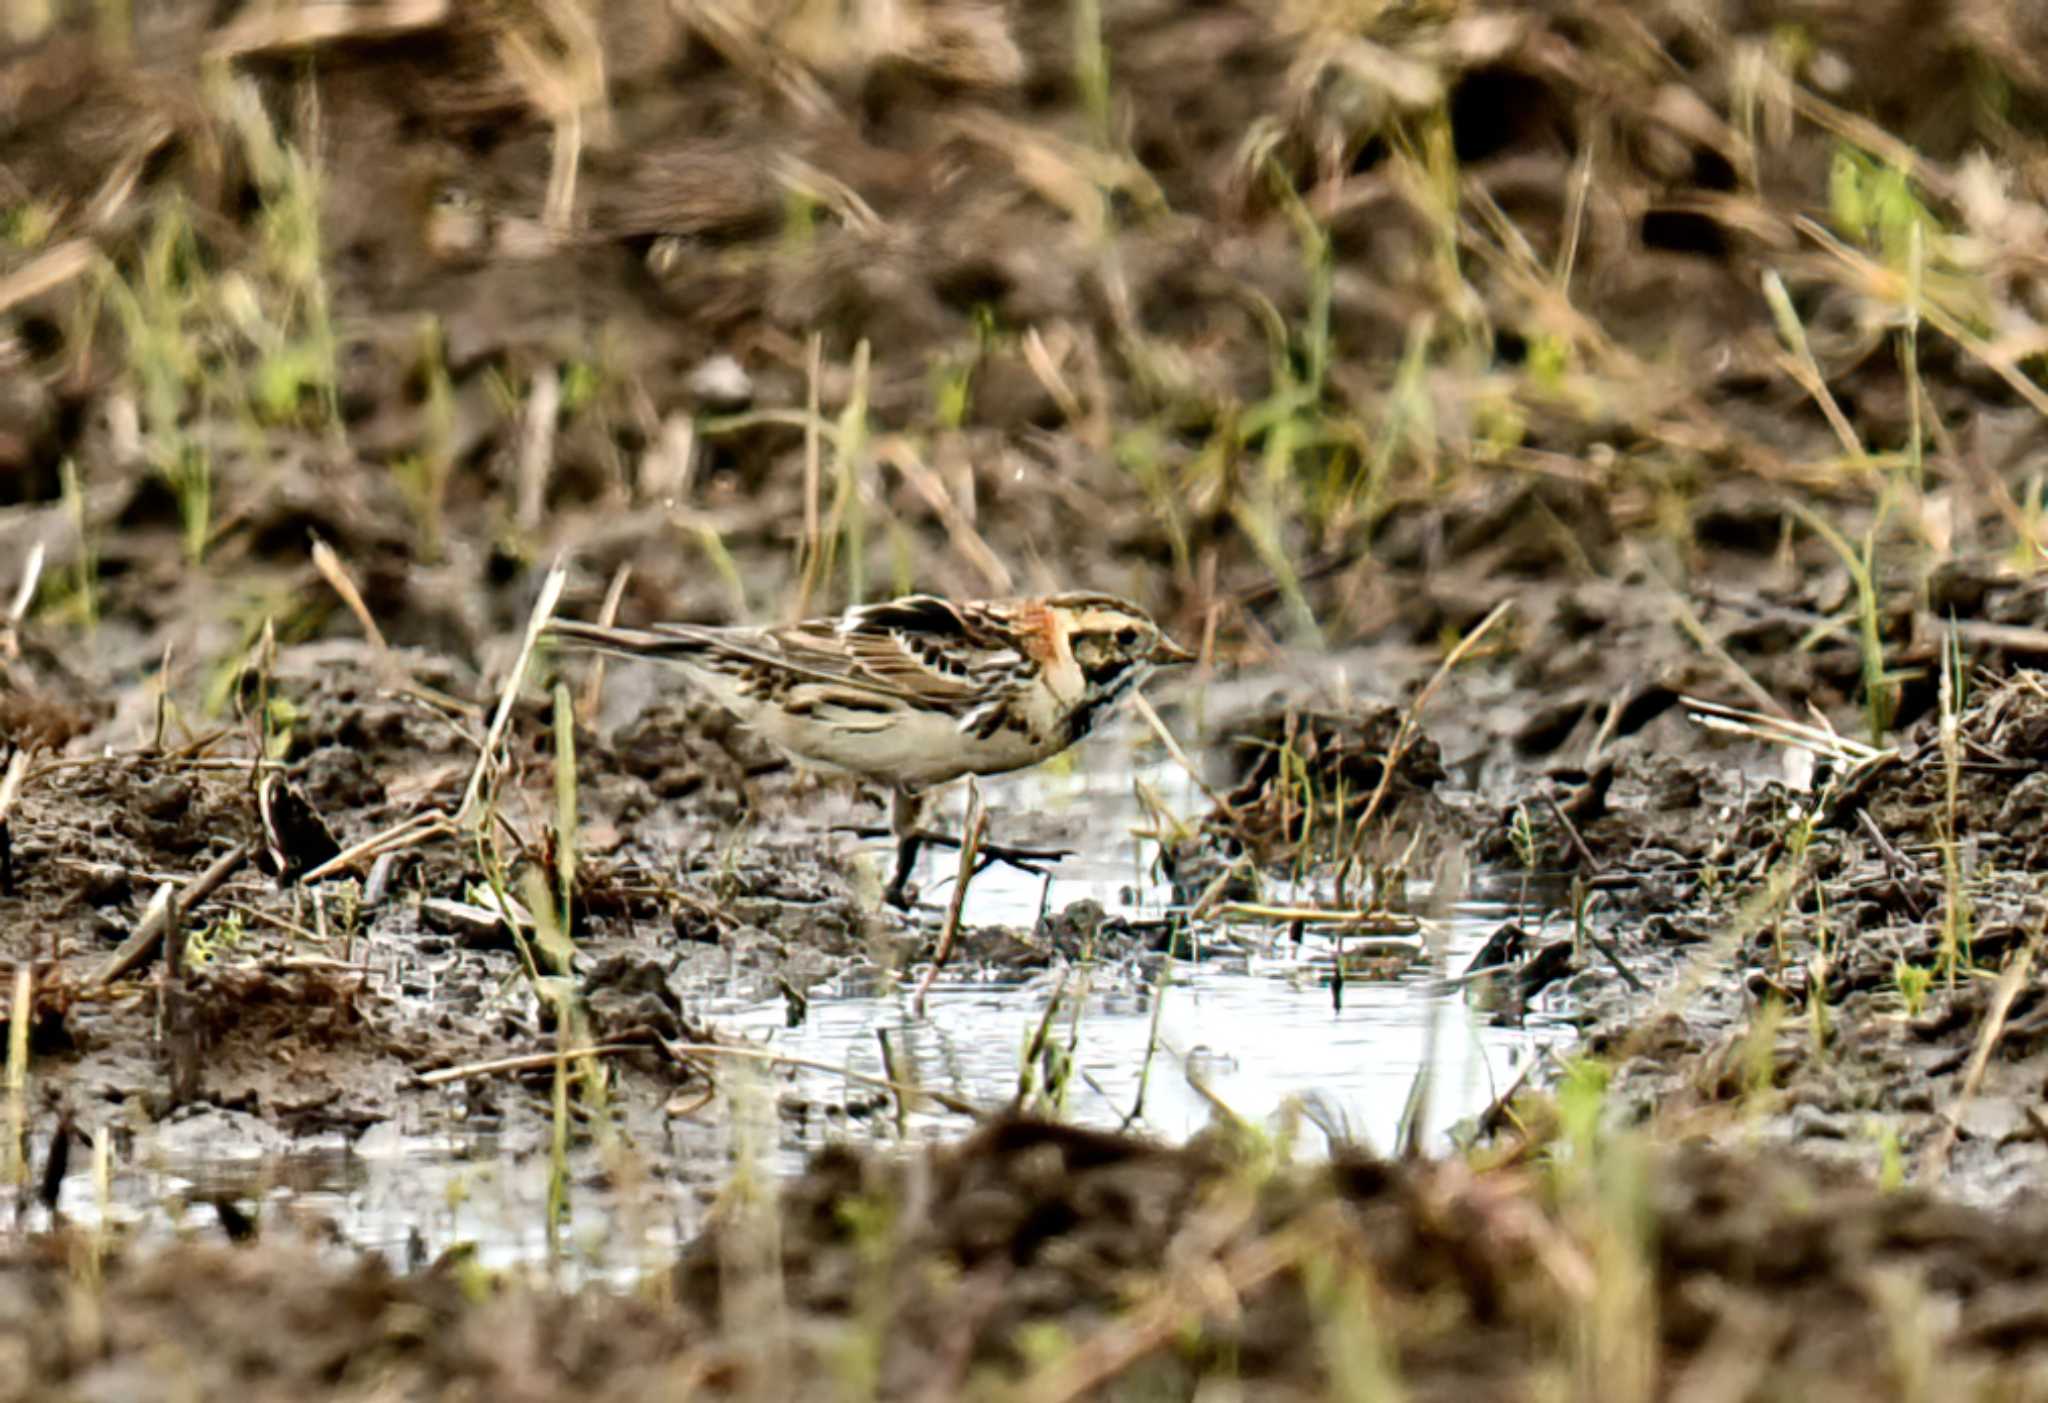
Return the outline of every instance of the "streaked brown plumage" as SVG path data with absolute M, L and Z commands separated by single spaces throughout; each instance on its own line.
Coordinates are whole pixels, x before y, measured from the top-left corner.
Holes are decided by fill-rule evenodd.
M 1108 710 L 1159 668 L 1187 663 L 1194 656 L 1167 638 L 1143 608 L 1106 594 L 1068 593 L 1025 599 L 959 602 L 919 594 L 781 628 L 714 627 L 672 623 L 626 629 L 556 619 L 549 632 L 564 643 L 672 665 L 750 728 L 800 764 L 859 776 L 889 789 L 900 856 L 889 898 L 900 902 L 915 855 L 918 800 L 924 791 L 962 776 L 1007 773 L 1049 759 L 1087 735 Z

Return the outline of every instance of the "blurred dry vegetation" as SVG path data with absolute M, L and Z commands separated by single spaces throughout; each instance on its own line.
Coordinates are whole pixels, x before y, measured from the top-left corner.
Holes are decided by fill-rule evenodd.
M 144 925 L 147 893 L 271 810 L 257 768 L 290 765 L 350 842 L 458 786 L 550 560 L 572 560 L 564 611 L 585 616 L 621 581 L 620 618 L 767 619 L 920 587 L 963 596 L 1089 586 L 1132 595 L 1221 665 L 1363 646 L 1378 690 L 1420 682 L 1462 647 L 1491 661 L 1461 705 L 1524 761 L 1585 760 L 1578 796 L 1512 808 L 1480 860 L 1532 870 L 1669 850 L 1686 884 L 1638 945 L 1703 945 L 1732 1029 L 1653 1095 L 1739 1120 L 1773 1089 L 1833 1083 L 1834 1140 L 1901 1162 L 1899 1134 L 1862 1129 L 1874 1105 L 1921 1116 L 1933 1167 L 2004 1152 L 2037 1185 L 2039 1069 L 1988 1063 L 2000 1035 L 2036 1039 L 2043 688 L 2027 674 L 1987 690 L 1964 664 L 2047 660 L 2048 9 L 1980 0 L 1270 0 L 610 0 L 11 0 L 0 12 L 0 740 L 16 741 L 0 813 L 21 796 L 15 996 L 79 993 L 64 1045 L 35 1048 L 51 1085 L 103 1052 L 158 1080 L 147 1001 L 67 984 L 66 960 Z M 1579 1063 L 1500 1165 L 1339 1160 L 1304 1176 L 1258 1139 L 1173 1150 L 1080 1130 L 1002 1123 L 925 1161 L 836 1153 L 774 1197 L 741 1167 L 710 1232 L 640 1299 L 501 1292 L 457 1254 L 411 1276 L 187 1244 L 152 1257 L 53 1232 L 0 1263 L 0 1301 L 24 1327 L 0 1360 L 0 1396 L 124 1396 L 170 1340 L 208 1387 L 252 1396 L 646 1396 L 653 1387 L 948 1397 L 997 1368 L 1039 1397 L 1183 1395 L 1213 1379 L 1261 1396 L 1845 1397 L 2038 1387 L 2040 1219 L 1841 1183 L 1776 1155 L 1668 1156 L 1601 1130 L 1607 1071 Z M 730 951 L 844 957 L 867 922 L 841 874 L 740 849 L 744 760 L 670 704 L 613 733 L 610 771 L 555 748 L 556 832 L 619 853 L 656 804 L 691 805 L 693 853 L 646 854 L 649 870 L 773 889 L 651 916 L 621 857 L 579 890 L 635 1022 L 682 1034 L 668 975 L 679 948 L 729 977 Z M 200 981 L 246 1020 L 205 1069 L 222 1103 L 278 1106 L 277 1076 L 314 1124 L 381 1124 L 424 1071 L 545 1046 L 546 1030 L 476 992 L 469 1024 L 369 989 L 352 963 L 347 984 Z M 1474 750 L 1411 735 L 1412 714 L 1330 706 L 1243 728 L 1272 755 L 1237 776 L 1236 803 L 1304 850 L 1311 821 L 1279 766 L 1308 733 L 1345 812 L 1432 787 Z M 1681 695 L 1865 733 L 1820 735 L 1858 805 L 1877 848 L 1778 792 L 1723 795 L 1687 768 Z M 223 715 L 257 680 L 245 758 L 163 746 L 173 690 Z M 1608 811 L 1609 740 L 1642 732 L 1662 839 Z M 54 1201 L 73 1129 L 120 1095 L 104 1060 L 46 1140 Z M 31 1020 L 13 1019 L 9 1170 L 23 1169 Z M 1947 1039 L 1942 1062 L 1884 1047 L 1883 1097 L 1838 1071 L 1883 1041 Z M 622 1060 L 620 1106 L 661 1107 L 680 1069 Z M 303 1046 L 348 1025 L 370 1050 L 324 1086 Z M 470 852 L 423 853 L 416 895 L 468 891 Z M 364 899 L 374 937 L 415 954 L 413 912 Z M 496 990 L 490 956 L 440 932 L 446 969 Z M 357 633 L 414 649 L 399 696 Z M 1954 1147 L 1971 1099 L 2012 1119 Z
M 1931 622 L 1955 617 L 1976 650 L 2048 654 L 2040 590 L 2044 209 L 2048 20 L 2000 3 L 1154 3 L 576 2 L 15 5 L 0 112 L 0 559 L 46 544 L 45 617 L 118 628 L 95 656 L 110 667 L 156 655 L 171 618 L 193 658 L 236 654 L 269 615 L 285 639 L 356 628 L 313 583 L 308 532 L 336 544 L 389 636 L 474 658 L 523 612 L 526 566 L 570 546 L 581 568 L 568 607 L 591 609 L 616 566 L 635 567 L 623 615 L 768 616 L 914 587 L 971 595 L 1062 585 L 1124 590 L 1227 652 L 1388 636 L 1433 649 L 1517 591 L 1521 682 L 1553 702 L 1521 738 L 1536 753 L 1592 728 L 1619 683 L 1640 726 L 1682 688 L 1903 719 L 1933 704 Z M 1589 667 L 1588 638 L 1631 664 Z

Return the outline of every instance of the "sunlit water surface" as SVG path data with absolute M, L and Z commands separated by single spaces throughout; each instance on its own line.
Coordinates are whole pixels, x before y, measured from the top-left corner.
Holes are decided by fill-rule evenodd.
M 1323 1153 L 1330 1128 L 1373 1147 L 1390 1147 L 1411 1117 L 1424 1143 L 1442 1145 L 1453 1124 L 1486 1108 L 1563 1029 L 1533 1016 L 1523 1027 L 1495 1026 L 1441 978 L 1459 972 L 1511 908 L 1467 901 L 1433 924 L 1425 956 L 1399 971 L 1332 984 L 1334 942 L 1311 927 L 1297 944 L 1284 924 L 1216 923 L 1197 931 L 1203 957 L 1070 966 L 1020 982 L 981 982 L 972 970 L 948 970 L 931 988 L 923 1018 L 912 1017 L 910 985 L 813 988 L 803 1022 L 790 1028 L 786 1001 L 710 995 L 694 1011 L 725 1033 L 814 1065 L 758 1078 L 759 1105 L 777 1107 L 772 1129 L 748 1139 L 725 1120 L 712 1129 L 678 1115 L 666 1143 L 637 1151 L 683 1173 L 634 1173 L 632 1156 L 571 1186 L 571 1218 L 552 1245 L 547 1234 L 548 1156 L 539 1141 L 380 1126 L 359 1139 L 264 1144 L 261 1124 L 239 1120 L 219 1135 L 204 1116 L 173 1123 L 138 1144 L 102 1191 L 84 1154 L 64 1184 L 59 1207 L 76 1221 L 115 1220 L 147 1234 L 215 1228 L 214 1197 L 228 1197 L 272 1230 L 281 1223 L 407 1264 L 466 1243 L 488 1267 L 544 1265 L 570 1278 L 626 1279 L 671 1260 L 738 1159 L 751 1155 L 769 1172 L 795 1173 L 812 1150 L 836 1138 L 878 1144 L 956 1136 L 972 1123 L 925 1101 L 906 1112 L 864 1078 L 890 1077 L 988 1108 L 1009 1103 L 1056 989 L 1062 997 L 1045 1042 L 1073 1051 L 1061 1113 L 1078 1123 L 1184 1140 L 1221 1114 L 1292 1136 L 1300 1154 Z M 1030 929 L 1039 913 L 1086 899 L 1134 922 L 1163 917 L 1168 893 L 1152 875 L 1134 781 L 1143 781 L 1178 814 L 1199 814 L 1205 803 L 1188 777 L 1164 762 L 1133 762 L 1129 735 L 1090 743 L 1071 765 L 983 783 L 996 839 L 1054 828 L 1076 855 L 1059 862 L 1048 880 L 997 865 L 971 882 L 965 920 Z M 926 905 L 943 908 L 955 857 L 929 854 L 921 870 Z M 213 1146 L 254 1141 L 257 1148 L 225 1158 Z M 958 825 L 958 797 L 944 816 Z

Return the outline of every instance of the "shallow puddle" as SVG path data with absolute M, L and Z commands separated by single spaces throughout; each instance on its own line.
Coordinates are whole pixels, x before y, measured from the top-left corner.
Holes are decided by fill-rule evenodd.
M 1069 976 L 1047 1042 L 1071 1051 L 1073 1068 L 1063 1103 L 1068 1118 L 1101 1127 L 1134 1126 L 1177 1140 L 1201 1130 L 1220 1109 L 1265 1127 L 1291 1103 L 1310 1101 L 1321 1119 L 1376 1147 L 1393 1143 L 1422 1068 L 1434 1069 L 1419 1128 L 1426 1136 L 1443 1134 L 1455 1120 L 1475 1114 L 1511 1085 L 1546 1034 L 1544 1029 L 1491 1027 L 1454 992 L 1441 992 L 1428 969 L 1382 981 L 1346 980 L 1340 1004 L 1331 987 L 1328 944 L 1311 937 L 1295 952 L 1281 935 L 1274 953 L 1177 962 L 1163 993 L 1156 994 L 1124 969 Z M 884 1038 L 898 1078 L 984 1106 L 1002 1105 L 1016 1093 L 1025 1051 L 1044 1020 L 1055 982 L 1041 978 L 1021 987 L 963 984 L 934 986 L 922 1021 L 909 1017 L 909 996 L 813 998 L 803 1026 L 785 1029 L 783 1004 L 764 1005 L 729 1021 L 776 1050 L 871 1077 L 885 1076 Z M 808 1070 L 796 1082 L 799 1093 L 819 1107 L 873 1106 L 877 1095 L 864 1084 Z M 1483 942 L 1499 913 L 1474 907 L 1452 922 L 1449 950 L 1455 968 Z M 832 1134 L 839 1115 L 826 1113 L 815 1123 L 813 1140 Z
M 629 1186 L 584 1175 L 570 1190 L 570 1214 L 551 1243 L 548 1231 L 549 1161 L 543 1145 L 507 1143 L 495 1135 L 409 1135 L 385 1125 L 348 1144 L 337 1138 L 233 1156 L 182 1148 L 190 1137 L 174 1124 L 115 1169 L 103 1194 L 90 1169 L 67 1176 L 58 1206 L 66 1218 L 83 1226 L 111 1224 L 131 1240 L 158 1241 L 188 1232 L 208 1236 L 249 1229 L 268 1235 L 283 1233 L 383 1257 L 396 1269 L 417 1268 L 458 1247 L 489 1269 L 541 1268 L 568 1284 L 604 1279 L 622 1285 L 668 1266 L 701 1219 L 705 1198 L 687 1182 L 656 1179 L 643 1157 L 634 1164 L 645 1177 Z
M 1424 1137 L 1440 1136 L 1507 1090 L 1543 1041 L 1563 1035 L 1557 1027 L 1495 1027 L 1440 978 L 1461 972 L 1512 907 L 1463 902 L 1432 930 L 1429 953 L 1397 975 L 1347 978 L 1340 993 L 1331 987 L 1337 942 L 1311 927 L 1296 944 L 1286 925 L 1261 922 L 1209 925 L 1194 934 L 1205 946 L 1201 959 L 1175 959 L 1161 983 L 1162 956 L 1118 966 L 1074 967 L 1017 984 L 979 982 L 956 971 L 930 989 L 923 1020 L 912 1018 L 910 990 L 813 989 L 804 1023 L 789 1029 L 782 999 L 718 1011 L 717 1022 L 791 1056 L 880 1079 L 893 1063 L 897 1078 L 983 1106 L 1005 1105 L 1017 1092 L 1022 1061 L 1058 990 L 1062 1003 L 1046 1041 L 1073 1052 L 1063 1113 L 1084 1124 L 1138 1128 L 1177 1140 L 1202 1130 L 1221 1109 L 1263 1128 L 1292 1103 L 1313 1102 L 1317 1120 L 1381 1148 L 1394 1142 L 1423 1067 L 1434 1069 L 1418 1122 Z M 1092 742 L 1072 769 L 999 778 L 981 785 L 998 841 L 1004 820 L 1075 830 L 1059 844 L 1077 849 L 1043 879 L 997 864 L 974 878 L 963 919 L 1030 928 L 1041 909 L 1058 912 L 1083 899 L 1134 922 L 1164 917 L 1169 893 L 1147 868 L 1153 845 L 1132 835 L 1144 823 L 1134 786 L 1142 782 L 1177 814 L 1192 815 L 1207 807 L 1190 779 L 1169 762 L 1131 765 L 1128 738 Z M 818 1111 L 801 1139 L 809 1146 L 846 1130 L 840 1107 L 897 1112 L 870 1085 L 809 1070 L 799 1073 L 794 1092 Z M 925 903 L 944 905 L 955 860 L 948 854 L 924 859 Z M 957 1129 L 966 1121 L 930 1110 L 906 1118 L 911 1130 Z M 1355 935 L 1346 940 L 1349 966 L 1369 942 Z M 1308 1124 L 1304 1147 L 1320 1148 L 1322 1132 Z
M 812 1065 L 723 1079 L 727 1090 L 763 1112 L 746 1142 L 748 1118 L 666 1116 L 661 1144 L 574 1154 L 569 1221 L 552 1244 L 546 1231 L 550 1165 L 544 1133 L 479 1133 L 389 1122 L 355 1140 L 290 1141 L 258 1118 L 203 1107 L 130 1145 L 102 1190 L 85 1153 L 75 1157 L 59 1205 L 75 1222 L 111 1221 L 142 1235 L 216 1230 L 238 1214 L 385 1256 L 400 1267 L 465 1244 L 485 1267 L 542 1266 L 567 1278 L 627 1280 L 671 1260 L 741 1156 L 755 1157 L 769 1173 L 796 1173 L 811 1151 L 837 1137 L 875 1144 L 941 1138 L 971 1123 L 922 1099 L 906 1111 L 868 1079 L 887 1077 L 992 1109 L 1012 1101 L 1034 1033 L 1070 1057 L 1061 1114 L 1082 1123 L 1186 1139 L 1224 1113 L 1263 1129 L 1292 1129 L 1301 1153 L 1320 1154 L 1331 1131 L 1385 1150 L 1411 1113 L 1430 1143 L 1506 1091 L 1561 1026 L 1496 1027 L 1441 977 L 1461 972 L 1511 907 L 1466 902 L 1432 926 L 1423 958 L 1331 987 L 1336 941 L 1312 925 L 1298 941 L 1285 923 L 1205 923 L 1200 957 L 1075 965 L 1004 983 L 962 965 L 933 985 L 922 1019 L 910 1015 L 914 971 L 882 989 L 873 972 L 810 989 L 807 1016 L 791 1028 L 784 999 L 758 1000 L 757 986 L 694 990 L 690 1012 L 720 1031 Z M 1087 899 L 1134 923 L 1164 917 L 1169 891 L 1152 874 L 1134 782 L 1144 783 L 1179 815 L 1206 807 L 1191 780 L 1166 762 L 1134 764 L 1129 733 L 1092 743 L 1070 765 L 984 783 L 995 841 L 1073 848 L 1046 878 L 996 865 L 973 880 L 965 920 L 1030 930 L 1039 915 Z M 928 921 L 950 897 L 951 853 L 933 853 L 920 870 Z M 962 798 L 955 794 L 941 820 L 957 830 Z

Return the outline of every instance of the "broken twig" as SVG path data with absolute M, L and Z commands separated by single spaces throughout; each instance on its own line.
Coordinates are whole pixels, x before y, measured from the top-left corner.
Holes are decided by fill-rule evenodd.
M 238 842 L 225 852 L 210 866 L 189 882 L 167 902 L 154 903 L 136 930 L 88 981 L 87 988 L 103 988 L 137 968 L 152 955 L 168 929 L 174 910 L 182 920 L 182 914 L 207 897 L 233 875 L 251 855 L 251 845 Z

